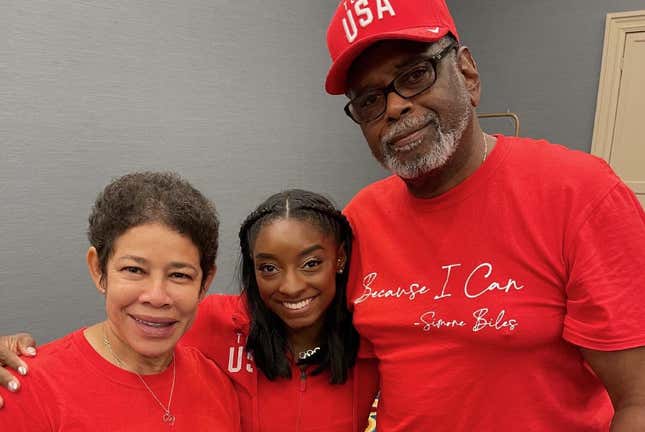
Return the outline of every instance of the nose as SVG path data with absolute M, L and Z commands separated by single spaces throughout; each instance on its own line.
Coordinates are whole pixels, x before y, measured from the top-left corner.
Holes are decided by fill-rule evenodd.
M 297 271 L 293 270 L 287 270 L 277 290 L 282 294 L 289 297 L 298 297 L 301 292 L 305 290 L 306 284 L 301 275 Z
M 155 277 L 151 277 L 149 282 L 142 291 L 139 298 L 140 302 L 145 303 L 158 308 L 164 307 L 170 304 L 172 300 L 168 292 L 168 280 L 164 277 L 159 276 Z
M 399 120 L 402 116 L 408 113 L 412 108 L 412 101 L 401 96 L 394 91 L 388 93 L 386 100 L 386 107 L 385 116 L 387 120 L 391 121 L 395 121 Z

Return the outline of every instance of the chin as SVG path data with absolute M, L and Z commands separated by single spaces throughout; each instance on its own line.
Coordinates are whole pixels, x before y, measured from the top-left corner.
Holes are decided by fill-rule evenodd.
M 314 325 L 318 321 L 319 317 L 309 316 L 295 319 L 291 318 L 292 319 L 282 319 L 288 329 L 296 331 L 305 329 L 310 327 Z
M 457 147 L 455 142 L 450 140 L 447 142 L 444 141 L 424 151 L 421 149 L 410 158 L 401 158 L 394 155 L 387 155 L 383 162 L 383 166 L 394 174 L 406 180 L 413 180 L 429 174 L 434 171 L 439 170 L 445 167 L 455 153 Z
M 424 163 L 422 164 L 418 161 L 406 162 L 398 160 L 391 160 L 383 164 L 384 167 L 394 174 L 406 180 L 413 180 L 421 177 L 445 165 L 445 163 L 440 163 L 436 162 L 430 163 Z
M 134 341 L 130 345 L 133 350 L 142 356 L 150 358 L 155 358 L 163 356 L 173 351 L 179 338 L 169 338 L 169 339 L 153 341 Z

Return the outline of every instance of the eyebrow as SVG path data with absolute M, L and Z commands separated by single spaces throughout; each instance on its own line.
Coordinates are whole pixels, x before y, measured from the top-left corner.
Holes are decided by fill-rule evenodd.
M 411 59 L 409 59 L 400 63 L 396 64 L 395 67 L 398 71 L 400 71 L 416 64 L 426 59 L 424 58 L 432 56 L 428 54 L 421 54 L 423 55 L 418 55 Z
M 324 249 L 321 245 L 317 244 L 315 244 L 301 251 L 297 256 L 302 257 L 308 254 L 317 250 L 322 250 Z M 260 258 L 269 259 L 274 259 L 275 257 L 273 254 L 261 252 L 254 255 L 256 259 Z
M 410 59 L 405 60 L 395 65 L 395 68 L 400 71 L 423 61 L 440 53 L 445 47 L 443 47 L 437 50 L 435 46 L 433 45 L 423 52 Z
M 445 47 L 438 49 L 433 45 L 427 48 L 427 50 L 422 53 L 417 55 L 410 59 L 406 59 L 399 63 L 394 65 L 397 74 L 398 74 L 411 67 L 440 53 Z M 355 91 L 348 91 L 347 95 L 349 99 L 351 99 L 366 92 L 373 91 L 378 91 L 384 87 L 373 86 L 369 84 L 361 86 Z
M 143 265 L 149 263 L 145 258 L 133 255 L 125 255 L 118 258 L 119 261 L 126 260 L 131 260 Z M 197 268 L 191 264 L 182 262 L 174 262 L 174 261 L 169 264 L 170 268 L 174 269 L 189 268 L 196 272 L 198 272 Z

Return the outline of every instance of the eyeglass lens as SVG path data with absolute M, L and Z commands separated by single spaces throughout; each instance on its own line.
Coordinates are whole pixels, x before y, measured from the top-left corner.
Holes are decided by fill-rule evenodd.
M 359 123 L 364 123 L 369 122 L 377 118 L 385 112 L 387 103 L 387 96 L 390 92 L 394 92 L 404 98 L 411 98 L 429 89 L 434 83 L 436 79 L 436 63 L 448 52 L 457 46 L 454 44 L 450 44 L 439 53 L 432 58 L 423 60 L 395 77 L 393 81 L 386 87 L 382 89 L 368 91 L 352 99 L 346 106 L 346 110 L 352 119 Z

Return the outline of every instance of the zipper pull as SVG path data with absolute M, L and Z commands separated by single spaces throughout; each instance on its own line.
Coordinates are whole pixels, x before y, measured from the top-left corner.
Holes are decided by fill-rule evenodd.
M 307 375 L 305 370 L 301 370 L 300 373 L 300 391 L 303 392 L 306 390 L 306 381 Z

